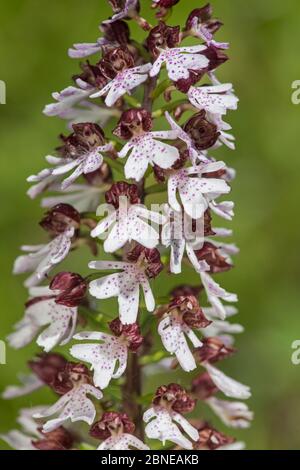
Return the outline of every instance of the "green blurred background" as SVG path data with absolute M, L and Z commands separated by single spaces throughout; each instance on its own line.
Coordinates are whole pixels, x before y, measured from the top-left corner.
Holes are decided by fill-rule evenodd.
M 291 342 L 300 338 L 299 285 L 299 224 L 297 217 L 299 210 L 299 171 L 298 144 L 300 107 L 291 104 L 291 82 L 300 78 L 299 41 L 300 4 L 298 0 L 249 0 L 214 0 L 215 15 L 226 24 L 217 37 L 231 42 L 230 60 L 217 75 L 224 81 L 232 81 L 241 100 L 239 112 L 229 114 L 238 145 L 235 154 L 222 147 L 217 156 L 237 168 L 238 172 L 232 195 L 237 204 L 234 226 L 236 240 L 241 249 L 235 268 L 225 279 L 225 286 L 239 294 L 239 322 L 246 326 L 246 332 L 238 338 L 239 354 L 224 365 L 224 369 L 241 381 L 251 385 L 254 397 L 248 402 L 257 417 L 249 430 L 231 433 L 247 442 L 248 449 L 300 449 L 300 368 L 291 364 Z M 27 188 L 26 177 L 44 167 L 43 157 L 57 145 L 56 135 L 65 130 L 59 119 L 44 117 L 41 113 L 44 104 L 50 102 L 50 93 L 69 84 L 69 77 L 78 71 L 77 64 L 67 57 L 67 48 L 75 42 L 95 40 L 98 35 L 98 23 L 110 13 L 105 0 L 9 0 L 1 3 L 0 60 L 0 79 L 7 83 L 7 106 L 0 106 L 0 123 L 1 271 L 0 293 L 1 305 L 0 338 L 4 339 L 14 323 L 22 316 L 26 292 L 20 279 L 11 275 L 12 265 L 20 244 L 40 242 L 43 236 L 37 225 L 41 212 L 38 201 L 31 202 L 25 195 Z M 29 397 L 9 402 L 0 401 L 0 432 L 13 428 L 18 407 L 46 402 L 51 396 L 46 392 L 38 392 Z M 0 366 L 0 389 L 16 381 L 17 372 L 26 370 L 26 361 L 37 348 L 32 347 L 18 352 L 8 349 L 6 366 Z M 204 5 L 201 1 L 181 0 L 172 17 L 173 24 L 185 17 L 192 8 Z M 87 251 L 73 258 L 72 268 L 84 266 L 90 257 Z M 149 6 L 150 0 L 142 0 L 143 7 Z M 7 448 L 1 441 L 0 448 Z

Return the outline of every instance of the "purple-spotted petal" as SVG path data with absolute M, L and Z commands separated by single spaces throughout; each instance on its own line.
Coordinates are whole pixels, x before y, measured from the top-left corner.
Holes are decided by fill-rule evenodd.
M 112 379 L 121 377 L 126 368 L 127 362 L 127 347 L 121 343 L 119 339 L 113 336 L 106 334 L 102 334 L 101 341 L 99 344 L 77 344 L 70 349 L 71 355 L 77 359 L 91 364 L 91 367 L 94 372 L 94 385 L 102 389 L 106 388 Z M 73 338 L 79 340 L 90 339 L 88 335 L 85 339 L 86 334 L 84 332 L 74 336 L 76 337 Z
M 83 384 L 75 388 L 63 396 L 52 406 L 43 412 L 36 414 L 34 417 L 38 419 L 42 418 L 46 418 L 59 413 L 58 417 L 48 421 L 44 424 L 43 429 L 44 432 L 50 432 L 56 429 L 67 421 L 71 420 L 71 422 L 83 421 L 90 425 L 92 424 L 95 418 L 96 414 L 95 406 L 87 396 L 87 394 L 94 396 L 94 397 L 99 400 L 103 397 L 102 392 L 91 385 L 87 384 Z

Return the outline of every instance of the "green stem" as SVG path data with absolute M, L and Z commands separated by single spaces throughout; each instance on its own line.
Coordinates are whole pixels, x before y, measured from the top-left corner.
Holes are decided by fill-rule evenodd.
M 155 89 L 152 94 L 152 99 L 155 100 L 172 84 L 171 80 L 167 79 L 166 79 L 159 83 L 158 85 Z
M 147 196 L 153 194 L 158 194 L 166 191 L 167 187 L 166 184 L 154 184 L 145 190 L 145 195 Z
M 186 99 L 182 99 L 174 102 L 171 102 L 159 109 L 153 112 L 152 115 L 153 118 L 158 118 L 162 116 L 163 116 L 166 111 L 171 111 L 175 109 L 179 106 L 187 103 L 187 101 Z
M 119 173 L 123 176 L 124 172 L 124 167 L 122 163 L 118 160 L 109 158 L 110 157 L 104 157 L 104 161 L 113 169 Z
M 141 108 L 142 105 L 141 104 L 138 100 L 131 95 L 127 94 L 123 96 L 124 101 L 132 107 L 137 108 Z

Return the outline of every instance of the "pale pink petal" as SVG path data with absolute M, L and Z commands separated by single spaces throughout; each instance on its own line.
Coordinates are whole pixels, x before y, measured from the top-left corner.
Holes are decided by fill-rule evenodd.
M 153 312 L 155 308 L 155 298 L 154 298 L 150 284 L 148 280 L 145 275 L 144 281 L 143 279 L 142 283 L 141 283 L 144 295 L 146 307 L 148 311 L 149 312 Z
M 146 247 L 151 249 L 157 246 L 159 242 L 159 233 L 155 229 L 145 222 L 137 217 L 135 217 L 132 223 L 128 225 L 129 231 L 129 240 L 133 240 Z
M 126 223 L 120 223 L 121 221 L 119 223 L 115 223 L 113 227 L 109 233 L 105 241 L 103 246 L 106 253 L 113 253 L 117 251 L 125 245 L 129 239 L 128 227 Z
M 181 207 L 177 200 L 176 195 L 178 183 L 176 176 L 170 176 L 169 180 L 168 181 L 168 200 L 169 204 L 174 211 L 179 212 L 181 211 Z
M 174 421 L 178 423 L 185 432 L 189 435 L 192 440 L 197 441 L 199 437 L 199 434 L 196 428 L 191 425 L 181 414 L 174 412 L 172 412 L 172 417 Z
M 171 243 L 170 270 L 171 272 L 175 274 L 179 274 L 183 271 L 181 266 L 185 249 L 186 245 L 185 240 L 173 240 Z
M 82 361 L 90 363 L 94 372 L 94 385 L 102 389 L 106 388 L 109 384 L 112 378 L 118 378 L 122 375 L 126 368 L 127 360 L 127 347 L 116 338 L 110 335 L 106 335 L 102 338 L 102 342 L 98 344 L 77 344 L 70 349 L 70 352 L 73 357 Z M 85 333 L 81 333 L 81 339 L 84 339 Z M 90 339 L 90 335 L 87 335 L 88 339 Z
M 24 451 L 31 450 L 38 450 L 32 445 L 33 438 L 32 436 L 28 436 L 21 432 L 16 430 L 13 430 L 6 434 L 1 434 L 0 437 L 3 440 L 11 447 L 16 450 L 20 450 Z
M 227 220 L 232 220 L 232 219 L 234 215 L 233 208 L 234 210 L 234 203 L 230 201 L 223 201 L 219 203 L 217 203 L 213 201 L 209 204 L 211 209 L 216 215 L 217 215 Z
M 169 78 L 174 81 L 177 81 L 181 79 L 189 79 L 190 74 L 189 70 L 201 70 L 206 68 L 209 64 L 209 60 L 204 56 L 200 54 L 184 54 L 179 53 L 178 55 L 166 59 L 166 64 Z
M 84 58 L 94 54 L 101 51 L 102 47 L 102 43 L 104 42 L 101 37 L 96 43 L 77 43 L 73 45 L 73 48 L 68 49 L 68 53 L 69 57 L 77 59 L 80 58 Z
M 20 386 L 8 386 L 2 394 L 2 399 L 12 399 L 20 397 L 31 393 L 34 391 L 39 389 L 45 385 L 35 374 L 27 375 L 20 374 L 19 377 L 21 384 Z
M 53 93 L 53 98 L 58 102 L 56 103 L 50 104 L 45 107 L 43 112 L 48 116 L 55 116 L 60 115 L 73 106 L 83 100 L 89 97 L 92 91 L 88 90 L 84 90 L 71 86 L 58 93 Z
M 76 167 L 81 163 L 82 159 L 83 158 L 81 158 L 73 160 L 72 158 L 71 160 L 67 159 L 66 158 L 67 162 L 65 163 L 63 163 L 52 170 L 52 174 L 56 176 L 65 174 L 66 173 L 67 173 Z
M 222 421 L 225 425 L 234 428 L 241 429 L 245 429 L 249 427 L 253 418 L 253 412 L 251 412 L 246 404 L 242 402 L 232 402 L 219 399 L 215 397 L 212 397 L 208 399 L 207 398 L 206 402 L 214 412 Z
M 139 302 L 139 285 L 135 277 L 129 276 L 131 275 L 127 275 L 122 277 L 122 281 L 120 285 L 120 292 L 118 297 L 119 309 L 119 313 L 120 319 L 123 324 L 131 324 L 136 322 L 138 312 Z
M 144 420 L 147 424 L 145 428 L 146 436 L 150 439 L 156 439 L 162 441 L 165 446 L 165 441 L 171 441 L 179 446 L 184 449 L 191 450 L 192 446 L 191 442 L 185 437 L 177 426 L 177 425 L 173 423 L 172 418 L 168 411 L 163 408 L 157 408 L 156 409 L 152 408 L 147 411 L 144 415 Z
M 242 384 L 227 376 L 221 371 L 210 364 L 206 362 L 205 366 L 212 380 L 218 388 L 218 389 L 222 391 L 226 396 L 239 399 L 248 399 L 251 395 L 250 388 L 247 386 Z
M 91 269 L 104 270 L 110 270 L 115 269 L 122 270 L 131 265 L 129 263 L 121 261 L 94 261 L 89 263 L 89 268 Z
M 150 155 L 144 154 L 140 151 L 142 150 L 137 147 L 135 147 L 132 151 L 124 167 L 125 175 L 127 179 L 133 179 L 139 182 L 143 177 L 147 169 L 149 162 Z
M 65 421 L 70 420 L 72 422 L 83 421 L 90 425 L 93 423 L 96 413 L 95 407 L 91 400 L 85 395 L 90 394 L 96 397 L 98 400 L 102 398 L 102 392 L 91 385 L 85 384 L 77 387 L 63 396 L 52 406 L 47 410 L 34 416 L 37 418 L 44 418 L 60 413 L 58 417 L 48 421 L 43 427 L 44 432 L 50 432 L 62 425 Z
M 226 114 L 228 108 L 233 110 L 237 109 L 238 98 L 231 94 L 220 94 L 223 92 L 227 91 L 227 90 L 231 84 L 227 84 L 223 85 L 210 87 L 198 87 L 200 88 L 191 87 L 188 92 L 188 96 L 190 101 L 193 105 L 199 109 L 204 109 L 209 112 L 216 114 Z
M 113 223 L 115 223 L 117 217 L 117 213 L 116 211 L 110 214 L 102 220 L 98 224 L 95 229 L 94 228 L 91 232 L 91 236 L 94 237 L 98 237 L 108 231 L 108 230 Z
M 152 140 L 152 153 L 153 151 L 152 161 L 157 165 L 163 169 L 167 169 L 173 166 L 176 161 L 180 156 L 177 148 L 168 144 L 156 140 Z
M 171 354 L 175 354 L 179 363 L 183 370 L 187 372 L 194 370 L 197 366 L 194 358 L 185 338 L 181 323 L 174 318 L 170 315 L 161 321 L 158 328 L 158 332 L 161 337 L 162 342 L 166 350 Z
M 92 296 L 98 299 L 106 299 L 112 297 L 118 296 L 120 291 L 120 285 L 121 281 L 122 273 L 117 273 L 108 275 L 93 281 L 89 283 L 89 291 Z
M 158 58 L 157 58 L 153 64 L 152 68 L 150 72 L 150 76 L 153 77 L 159 74 L 161 68 L 163 63 L 164 63 L 165 59 L 165 54 L 163 53 L 162 52 Z

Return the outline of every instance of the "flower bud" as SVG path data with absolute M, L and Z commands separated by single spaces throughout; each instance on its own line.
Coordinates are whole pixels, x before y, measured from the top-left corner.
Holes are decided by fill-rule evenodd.
M 132 137 L 137 136 L 145 132 L 149 132 L 152 128 L 152 118 L 150 113 L 144 109 L 130 109 L 123 112 L 117 126 L 114 131 L 113 134 L 122 139 L 127 140 L 131 139 Z
M 55 353 L 50 353 L 48 354 L 44 353 L 39 355 L 34 359 L 28 362 L 29 367 L 37 376 L 37 377 L 47 385 L 51 387 L 54 381 L 56 376 L 66 367 L 67 361 L 62 355 Z
M 123 47 L 119 47 L 106 52 L 106 53 L 99 63 L 99 67 L 104 76 L 109 79 L 113 79 L 120 73 L 134 66 L 134 61 L 133 57 L 127 48 Z
M 215 273 L 226 272 L 232 268 L 232 264 L 228 263 L 224 256 L 220 253 L 220 249 L 211 243 L 205 242 L 201 250 L 194 251 L 199 261 L 206 261 L 210 268 L 210 273 Z
M 90 372 L 85 365 L 71 362 L 67 362 L 63 370 L 59 371 L 50 387 L 58 394 L 63 395 L 71 391 L 75 387 L 81 384 L 91 384 L 92 380 Z
M 105 412 L 102 416 L 101 420 L 97 421 L 90 429 L 90 434 L 93 438 L 98 439 L 105 440 L 114 435 L 118 435 L 124 433 L 132 434 L 135 429 L 135 425 L 130 420 L 127 414 L 114 412 Z
M 199 430 L 198 428 L 199 434 L 199 438 L 197 442 L 192 446 L 196 450 L 216 450 L 222 447 L 235 442 L 235 439 L 224 434 L 216 430 L 207 424 L 204 424 Z
M 233 348 L 225 345 L 220 338 L 216 337 L 210 337 L 202 339 L 203 346 L 195 349 L 194 354 L 195 358 L 200 364 L 207 362 L 214 363 L 227 358 L 233 355 L 237 351 Z
M 212 34 L 218 31 L 223 24 L 223 23 L 216 19 L 212 19 L 213 10 L 211 5 L 207 3 L 204 7 L 195 9 L 191 12 L 187 20 L 185 30 L 189 31 L 193 26 L 194 19 L 197 18 L 199 25 L 204 25 L 207 30 Z
M 214 71 L 217 68 L 223 64 L 229 59 L 227 55 L 219 48 L 215 47 L 214 45 L 210 45 L 204 52 L 203 50 L 203 55 L 209 60 L 209 64 L 206 70 L 206 72 Z
M 158 25 L 151 30 L 147 39 L 147 46 L 150 52 L 154 57 L 158 57 L 161 51 L 161 49 L 172 48 L 178 45 L 180 41 L 180 26 L 171 27 L 167 25 L 161 20 Z
M 189 70 L 189 77 L 185 79 L 186 78 L 182 78 L 173 83 L 179 91 L 186 94 L 190 88 L 190 87 L 195 85 L 205 74 L 208 70 L 209 69 L 205 68 L 200 71 L 193 70 Z M 203 51 L 201 55 L 205 55 L 205 51 Z
M 101 23 L 100 29 L 104 35 L 106 40 L 112 43 L 116 42 L 122 46 L 126 47 L 130 40 L 130 31 L 128 25 L 125 21 L 118 20 L 111 23 Z
M 219 390 L 212 380 L 210 376 L 207 372 L 204 372 L 193 380 L 192 383 L 191 391 L 193 395 L 194 396 L 199 400 L 205 400 L 211 397 L 216 394 Z
M 63 233 L 69 228 L 73 227 L 77 230 L 80 226 L 80 216 L 79 212 L 70 205 L 61 203 L 57 205 L 48 211 L 45 216 L 40 223 L 40 226 L 45 230 L 49 232 L 54 235 L 58 235 Z
M 117 210 L 119 207 L 119 200 L 121 196 L 127 197 L 130 204 L 140 204 L 141 201 L 139 195 L 138 187 L 134 184 L 129 184 L 126 182 L 119 182 L 113 184 L 111 188 L 105 194 L 105 198 L 107 203 L 113 205 Z
M 192 399 L 184 388 L 177 384 L 172 383 L 167 386 L 163 385 L 157 389 L 153 402 L 154 406 L 161 406 L 165 407 L 170 408 L 174 411 L 182 414 L 192 412 L 195 406 L 196 401 Z
M 129 262 L 133 262 L 141 264 L 144 268 L 146 274 L 149 278 L 153 278 L 157 276 L 161 272 L 163 268 L 163 264 L 162 264 L 159 251 L 156 249 L 149 249 L 142 246 L 142 245 L 137 244 L 127 255 L 127 259 Z
M 42 428 L 38 429 L 39 433 L 43 435 L 44 438 L 39 440 L 33 441 L 31 442 L 36 449 L 45 451 L 69 450 L 73 447 L 74 440 L 73 436 L 64 428 L 61 426 L 56 429 L 48 433 L 44 432 Z
M 66 137 L 61 134 L 61 138 L 63 141 L 63 145 L 57 149 L 63 157 L 71 158 L 75 159 L 79 157 L 83 154 L 91 151 L 104 144 L 105 140 L 103 131 L 100 126 L 94 123 L 79 123 L 72 126 L 74 131 L 72 134 Z
M 182 296 L 193 296 L 198 297 L 202 289 L 202 286 L 196 286 L 184 285 L 180 285 L 172 290 L 170 293 L 170 295 L 174 298 Z
M 144 338 L 140 333 L 140 329 L 138 324 L 136 323 L 125 325 L 122 324 L 118 317 L 116 319 L 109 323 L 109 327 L 116 337 L 122 337 L 127 344 L 129 349 L 135 353 L 139 348 L 143 342 Z
M 206 118 L 206 113 L 204 109 L 198 113 L 192 116 L 186 123 L 184 127 L 184 131 L 191 137 L 196 148 L 201 151 L 205 150 L 213 146 L 217 141 L 220 134 L 218 130 L 217 126 L 209 122 Z
M 63 305 L 67 307 L 75 307 L 79 305 L 82 301 L 85 296 L 87 288 L 87 283 L 79 274 L 67 272 L 61 272 L 54 277 L 50 285 L 50 289 L 54 291 L 59 291 L 59 294 L 56 296 L 55 301 L 58 304 Z
M 185 324 L 191 328 L 205 328 L 211 324 L 212 322 L 207 319 L 204 314 L 202 309 L 200 307 L 196 297 L 192 296 L 181 296 L 173 299 L 168 308 L 169 312 L 175 309 L 179 312 Z
M 179 0 L 152 0 L 155 2 L 154 5 L 156 7 L 170 8 L 179 3 Z
M 207 209 L 204 214 L 204 236 L 206 237 L 215 235 L 215 233 L 212 229 L 211 222 L 212 222 L 212 218 L 211 214 L 210 209 Z
M 82 72 L 83 73 L 72 76 L 74 81 L 80 80 L 95 88 L 102 89 L 107 83 L 107 78 L 105 77 L 100 69 L 98 64 L 96 65 L 91 65 L 89 61 L 85 62 L 80 65 Z
M 121 12 L 125 8 L 127 1 L 128 0 L 108 0 L 114 12 L 117 13 Z M 135 7 L 137 14 L 140 10 L 140 6 L 139 2 L 135 2 L 137 3 Z

